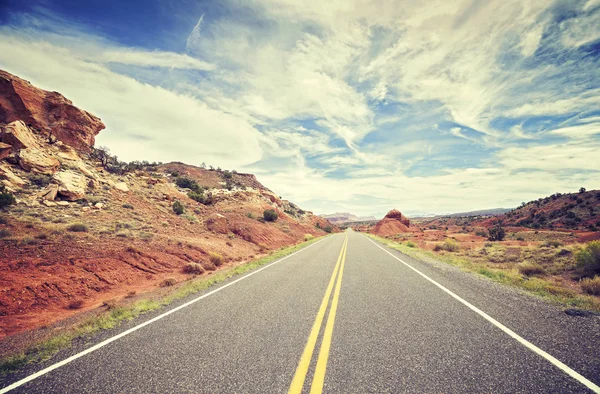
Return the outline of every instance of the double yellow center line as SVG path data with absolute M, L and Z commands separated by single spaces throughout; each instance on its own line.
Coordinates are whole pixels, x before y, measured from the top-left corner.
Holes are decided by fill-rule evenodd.
M 345 262 L 348 240 L 348 236 L 346 235 L 332 275 L 327 288 L 304 350 L 288 392 L 290 394 L 300 394 L 302 391 L 311 360 L 313 355 L 317 340 L 332 292 L 335 283 L 335 289 L 324 332 L 310 391 L 311 394 L 317 394 L 322 392 L 331 343 L 336 314 Z

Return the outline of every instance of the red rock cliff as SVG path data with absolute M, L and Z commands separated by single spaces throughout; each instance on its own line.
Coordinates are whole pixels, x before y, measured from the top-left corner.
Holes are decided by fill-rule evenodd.
M 7 72 L 0 70 L 0 123 L 8 123 L 18 120 L 22 120 L 39 134 L 52 137 L 78 150 L 87 152 L 94 145 L 95 137 L 105 126 L 99 118 L 74 106 L 72 102 L 57 92 L 50 92 L 37 88 L 26 81 Z

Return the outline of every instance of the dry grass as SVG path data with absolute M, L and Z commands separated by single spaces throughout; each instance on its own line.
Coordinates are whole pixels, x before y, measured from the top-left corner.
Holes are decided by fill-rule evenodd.
M 205 270 L 204 269 L 200 264 L 192 262 L 186 264 L 183 268 L 183 272 L 189 274 L 198 275 L 202 274 Z
M 165 279 L 159 283 L 159 286 L 162 287 L 167 287 L 174 286 L 177 282 L 178 281 L 174 278 L 167 278 Z
M 582 290 L 586 293 L 591 295 L 600 296 L 600 276 L 595 276 L 592 278 L 585 278 L 580 281 L 580 283 Z
M 214 252 L 210 252 L 209 255 L 209 261 L 216 266 L 221 266 L 223 262 L 223 258 L 222 255 L 219 254 Z
M 523 275 L 528 276 L 541 275 L 546 273 L 545 269 L 540 264 L 529 262 L 526 261 L 518 265 L 518 271 Z

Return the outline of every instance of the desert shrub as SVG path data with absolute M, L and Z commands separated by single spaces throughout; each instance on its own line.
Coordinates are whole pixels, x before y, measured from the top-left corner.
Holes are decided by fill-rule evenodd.
M 0 209 L 4 208 L 10 205 L 16 204 L 16 199 L 12 193 L 8 191 L 3 183 L 0 183 Z
M 52 177 L 48 175 L 40 174 L 33 174 L 28 177 L 29 181 L 33 184 L 40 187 L 44 187 L 50 184 L 52 180 Z
M 88 231 L 88 227 L 85 224 L 81 223 L 73 223 L 67 227 L 67 230 L 73 232 L 86 232 Z
M 439 251 L 443 250 L 443 248 L 442 244 L 436 244 L 433 249 L 435 251 Z
M 312 234 L 305 234 L 304 237 L 304 241 L 308 241 L 313 239 L 314 238 Z
M 530 276 L 543 274 L 545 273 L 545 269 L 540 265 L 536 263 L 526 261 L 518 265 L 518 269 L 521 274 L 526 276 Z
M 184 273 L 198 275 L 203 273 L 204 272 L 204 268 L 199 264 L 197 263 L 191 262 L 186 264 L 183 268 Z
M 585 247 L 576 254 L 577 265 L 583 276 L 589 276 L 600 275 L 600 241 L 596 240 L 587 243 Z
M 84 303 L 84 301 L 80 299 L 77 299 L 72 301 L 67 305 L 68 310 L 69 309 L 79 309 L 83 307 Z
M 255 215 L 251 212 L 249 212 L 245 215 L 250 219 L 255 219 Z
M 226 244 L 227 246 L 232 247 L 233 247 L 233 243 L 231 241 L 227 241 Z
M 209 255 L 209 261 L 217 267 L 222 265 L 223 261 L 223 257 L 219 254 L 214 252 L 210 252 Z
M 178 186 L 182 188 L 186 188 L 198 193 L 203 194 L 204 190 L 196 181 L 190 178 L 186 177 L 178 177 L 176 180 L 177 187 Z
M 497 225 L 489 229 L 489 233 L 488 238 L 489 241 L 501 241 L 504 239 L 505 235 L 505 231 L 503 227 L 499 225 Z
M 13 234 L 7 229 L 0 229 L 0 239 L 9 237 Z
M 174 278 L 167 278 L 165 279 L 159 283 L 159 286 L 162 287 L 169 287 L 175 285 L 177 282 L 178 281 Z
M 128 209 L 132 209 L 133 211 L 134 207 L 130 204 L 123 204 L 122 207 Z
M 205 270 L 212 271 L 216 270 L 216 268 L 215 264 L 209 261 L 204 261 L 206 262 L 202 262 L 202 266 Z
M 188 193 L 188 197 L 195 201 L 200 202 L 198 203 L 206 204 L 207 200 L 207 197 L 203 194 L 205 193 L 199 193 L 195 191 L 191 191 Z
M 410 241 L 408 241 L 407 243 L 406 241 L 406 246 L 410 247 L 411 248 L 415 248 L 416 246 L 416 244 Z
M 520 241 L 524 241 L 524 237 L 522 236 L 518 236 L 517 235 L 516 240 Z
M 8 224 L 8 220 L 7 217 L 3 216 L 0 215 L 0 224 Z
M 482 237 L 488 237 L 488 233 L 485 230 L 479 229 L 475 231 L 475 235 Z
M 328 233 L 331 233 L 333 231 L 333 227 L 330 225 L 328 225 L 324 227 L 323 230 L 324 231 Z
M 263 217 L 265 221 L 272 222 L 276 221 L 278 217 L 278 215 L 276 211 L 272 209 L 268 209 L 270 210 L 265 210 L 263 213 Z
M 261 252 L 264 252 L 268 250 L 268 246 L 263 243 L 260 243 L 256 246 L 258 246 Z
M 593 295 L 600 296 L 600 276 L 597 275 L 592 278 L 585 278 L 580 281 L 580 283 L 582 290 L 586 293 Z
M 563 243 L 557 240 L 548 240 L 550 241 L 546 241 L 541 245 L 547 247 L 551 247 L 558 248 L 559 246 L 563 246 Z
M 174 212 L 178 215 L 179 215 L 183 214 L 185 210 L 183 205 L 180 201 L 176 200 L 173 204 L 173 206 L 172 207 Z

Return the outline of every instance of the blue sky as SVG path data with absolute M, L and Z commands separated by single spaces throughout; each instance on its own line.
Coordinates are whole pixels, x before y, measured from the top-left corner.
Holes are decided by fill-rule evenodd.
M 559 191 L 600 188 L 600 0 L 523 2 L 507 0 L 418 2 L 349 0 L 324 2 L 299 0 L 201 1 L 4 1 L 0 7 L 0 67 L 46 89 L 59 91 L 81 107 L 101 117 L 108 127 L 96 140 L 121 158 L 201 163 L 255 173 L 263 183 L 283 196 L 316 213 L 348 211 L 361 215 L 382 215 L 394 207 L 408 214 L 441 213 L 510 206 Z

